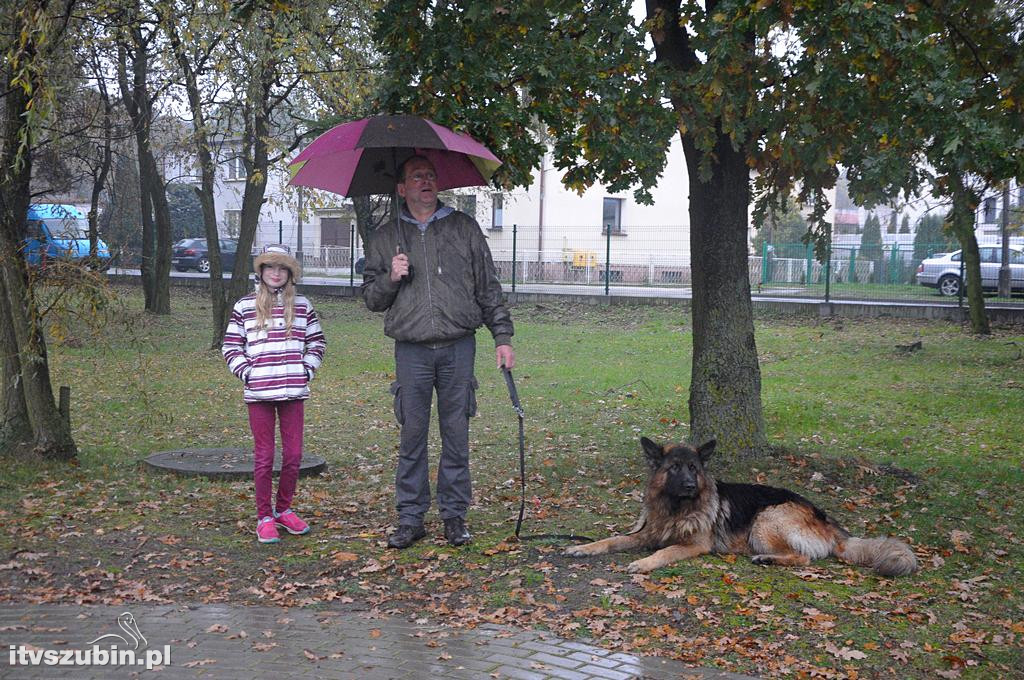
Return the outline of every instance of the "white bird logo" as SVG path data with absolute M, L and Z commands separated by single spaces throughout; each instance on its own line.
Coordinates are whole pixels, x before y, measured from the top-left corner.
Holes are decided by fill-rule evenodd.
M 121 641 L 124 645 L 129 646 L 136 650 L 140 647 L 140 642 L 144 646 L 148 646 L 148 641 L 141 633 L 135 620 L 133 615 L 129 612 L 124 612 L 117 617 L 117 623 L 121 630 L 127 634 L 128 638 L 115 633 L 106 634 L 99 637 L 87 644 L 91 645 L 106 638 L 115 638 Z M 133 642 L 129 642 L 129 637 Z

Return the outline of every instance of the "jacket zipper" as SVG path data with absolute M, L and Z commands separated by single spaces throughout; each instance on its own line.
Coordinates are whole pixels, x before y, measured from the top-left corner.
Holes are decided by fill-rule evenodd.
M 427 284 L 428 306 L 430 313 L 431 324 L 433 333 L 436 339 L 437 333 L 437 328 L 432 297 L 431 280 L 431 276 L 429 270 L 430 266 L 426 242 L 426 231 L 421 229 L 420 233 L 424 256 L 424 272 Z M 440 265 L 438 269 L 440 273 Z

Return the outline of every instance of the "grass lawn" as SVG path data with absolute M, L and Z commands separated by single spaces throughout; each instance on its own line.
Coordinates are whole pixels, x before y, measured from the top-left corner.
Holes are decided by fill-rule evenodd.
M 896 535 L 911 542 L 923 567 L 918 574 L 893 581 L 828 559 L 806 568 L 758 567 L 742 557 L 706 556 L 639 577 L 624 571 L 635 553 L 587 559 L 563 557 L 557 541 L 511 541 L 519 500 L 516 422 L 486 333 L 478 335 L 479 416 L 471 424 L 475 502 L 468 519 L 476 540 L 460 550 L 446 546 L 435 511 L 428 516 L 429 537 L 405 552 L 387 550 L 384 540 L 394 521 L 392 487 L 398 433 L 387 388 L 393 375 L 392 346 L 382 333 L 382 319 L 353 300 L 315 299 L 328 339 L 327 357 L 306 409 L 306 450 L 328 459 L 328 473 L 300 481 L 295 507 L 313 525 L 313 533 L 264 547 L 255 542 L 251 483 L 184 479 L 152 472 L 139 463 L 149 453 L 179 447 L 249 446 L 250 438 L 240 386 L 208 343 L 209 303 L 196 293 L 176 289 L 170 317 L 145 316 L 137 291 L 122 291 L 125 308 L 96 336 L 76 328 L 49 347 L 54 384 L 72 388 L 72 421 L 81 456 L 74 465 L 5 459 L 1 481 L 0 596 L 4 602 L 233 602 L 369 609 L 466 625 L 489 621 L 546 629 L 622 651 L 663 655 L 740 672 L 782 677 L 994 678 L 1024 675 L 1024 547 L 1024 328 L 997 328 L 990 338 L 974 338 L 957 325 L 920 321 L 760 318 L 757 324 L 765 414 L 773 455 L 749 460 L 720 454 L 709 466 L 720 479 L 785 485 L 811 498 L 856 535 Z M 598 538 L 627 529 L 639 513 L 644 469 L 638 439 L 642 434 L 660 442 L 686 439 L 691 335 L 689 312 L 681 306 L 531 304 L 515 306 L 518 387 L 526 412 L 528 511 L 524 533 L 576 533 Z M 920 352 L 897 349 L 920 339 Z

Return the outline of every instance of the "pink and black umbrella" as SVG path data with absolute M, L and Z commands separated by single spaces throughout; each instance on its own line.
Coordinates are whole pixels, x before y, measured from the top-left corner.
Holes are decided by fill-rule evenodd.
M 382 115 L 339 125 L 320 135 L 289 163 L 292 185 L 322 189 L 345 196 L 394 193 L 396 183 L 396 169 L 412 155 L 423 155 L 431 161 L 437 172 L 439 190 L 486 184 L 502 162 L 485 147 L 468 135 L 459 133 L 420 117 L 409 115 Z

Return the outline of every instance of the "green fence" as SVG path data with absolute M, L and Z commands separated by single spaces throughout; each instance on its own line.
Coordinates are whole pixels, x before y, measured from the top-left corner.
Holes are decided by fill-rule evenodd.
M 605 295 L 614 294 L 647 297 L 688 297 L 692 278 L 688 229 L 684 225 L 603 227 L 507 225 L 483 229 L 505 289 L 525 292 L 556 287 L 559 292 Z M 812 247 L 801 243 L 767 243 L 749 254 L 748 273 L 753 296 L 825 300 L 910 301 L 950 304 L 961 302 L 962 285 L 954 295 L 947 294 L 955 287 L 936 288 L 936 281 L 918 279 L 918 269 L 924 259 L 957 249 L 948 243 L 920 244 L 902 242 L 863 247 L 858 243 L 833 243 L 829 258 L 817 258 Z M 306 272 L 358 281 L 362 276 L 356 264 L 364 252 L 354 231 L 344 243 L 334 246 L 314 242 L 311 228 L 303 235 Z M 1024 253 L 1015 242 L 1014 278 L 1015 296 L 997 300 L 1001 303 L 1024 306 Z M 994 290 L 999 248 L 997 243 L 982 243 L 983 281 Z M 284 239 L 288 243 L 289 227 L 284 224 Z M 963 279 L 955 262 L 953 274 Z

